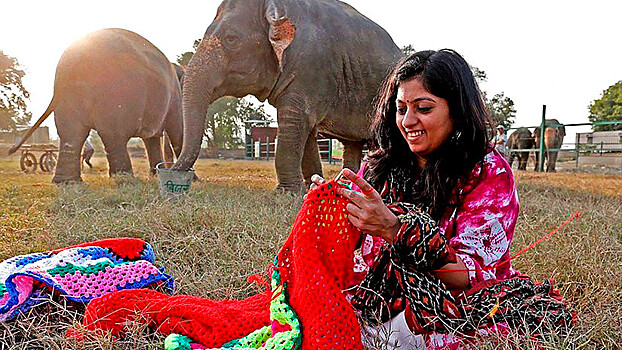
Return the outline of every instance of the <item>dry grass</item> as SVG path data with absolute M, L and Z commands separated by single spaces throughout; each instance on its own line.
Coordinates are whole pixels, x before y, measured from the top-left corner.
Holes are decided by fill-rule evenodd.
M 263 271 L 285 238 L 301 203 L 300 198 L 275 194 L 276 179 L 272 162 L 228 161 L 200 161 L 196 167 L 197 173 L 204 181 L 192 185 L 191 195 L 177 202 L 159 199 L 156 180 L 148 176 L 145 160 L 135 161 L 137 177 L 107 178 L 105 159 L 95 159 L 95 170 L 86 169 L 83 184 L 58 188 L 50 183 L 51 175 L 21 173 L 15 158 L 0 158 L 0 259 L 106 237 L 129 236 L 144 238 L 154 246 L 158 264 L 164 265 L 177 281 L 177 293 L 214 298 L 246 296 L 258 290 L 244 281 L 248 275 Z M 579 322 L 569 335 L 539 345 L 546 349 L 590 349 L 619 348 L 622 343 L 622 177 L 596 174 L 537 174 L 520 172 L 517 177 L 522 208 L 514 244 L 515 252 L 557 226 L 575 212 L 583 210 L 583 215 L 560 233 L 520 257 L 514 264 L 522 271 L 538 279 L 553 278 L 577 313 Z M 12 322 L 0 325 L 0 349 L 161 349 L 162 337 L 135 323 L 129 336 L 113 343 L 108 336 L 81 343 L 72 343 L 64 337 L 66 329 L 80 321 L 80 310 L 66 305 L 61 300 L 50 300 L 47 304 Z M 518 337 L 482 342 L 482 348 L 538 348 L 527 339 Z M 339 168 L 328 165 L 327 176 L 334 176 Z

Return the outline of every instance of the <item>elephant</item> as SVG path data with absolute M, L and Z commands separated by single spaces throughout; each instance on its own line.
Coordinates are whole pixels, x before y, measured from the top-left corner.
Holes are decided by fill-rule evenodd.
M 308 187 L 312 173 L 323 174 L 317 143 L 318 132 L 341 141 L 344 145 L 344 166 L 355 170 L 359 168 L 364 144 L 370 137 L 371 106 L 380 86 L 389 69 L 404 55 L 386 31 L 348 5 L 337 0 L 224 0 L 219 7 L 215 18 L 207 29 L 197 50 L 186 69 L 183 92 L 184 144 L 181 154 L 173 169 L 182 170 L 190 168 L 197 159 L 200 149 L 207 109 L 212 102 L 223 96 L 243 97 L 250 94 L 262 101 L 266 100 L 277 109 L 278 143 L 275 159 L 278 182 L 277 190 L 304 192 L 303 180 Z
M 519 161 L 518 170 L 526 170 L 529 155 L 529 151 L 511 151 L 511 149 L 521 149 L 525 150 L 534 148 L 535 144 L 534 138 L 532 134 L 527 127 L 524 127 L 519 128 L 508 137 L 507 146 L 509 154 L 508 157 L 508 161 L 511 168 L 513 162 L 516 157 Z
M 562 145 L 564 136 L 566 135 L 565 128 L 557 119 L 546 119 L 545 123 L 544 140 L 544 156 L 546 160 L 547 167 L 546 168 L 546 172 L 555 172 L 556 161 L 557 161 L 558 150 Z M 533 135 L 535 142 L 535 147 L 537 150 L 540 146 L 541 129 L 538 127 L 534 130 Z M 538 171 L 539 159 L 539 152 L 536 152 L 536 163 L 535 170 Z M 550 151 L 549 149 L 554 149 Z
M 53 183 L 81 182 L 80 154 L 83 144 L 91 129 L 96 129 L 104 145 L 111 175 L 122 172 L 133 174 L 132 167 L 126 144 L 131 137 L 141 137 L 144 143 L 152 173 L 162 158 L 161 136 L 165 130 L 177 155 L 181 152 L 183 137 L 183 126 L 180 82 L 174 67 L 162 52 L 146 39 L 135 33 L 124 29 L 112 28 L 92 32 L 70 45 L 61 56 L 56 71 L 53 97 L 47 109 L 18 145 L 12 147 L 9 154 L 15 152 L 40 124 L 53 112 L 60 141 L 59 156 Z

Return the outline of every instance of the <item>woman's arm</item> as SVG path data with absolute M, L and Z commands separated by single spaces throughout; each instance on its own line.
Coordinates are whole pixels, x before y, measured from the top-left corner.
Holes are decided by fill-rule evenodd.
M 360 188 L 360 193 L 342 188 L 337 192 L 351 201 L 346 208 L 349 213 L 349 219 L 353 225 L 368 234 L 383 238 L 387 243 L 391 244 L 401 262 L 410 267 L 423 271 L 428 271 L 440 268 L 456 261 L 452 249 L 448 246 L 444 236 L 439 232 L 437 223 L 431 218 L 429 214 L 413 204 L 405 203 L 393 203 L 387 206 L 383 202 L 381 197 L 368 182 L 345 168 L 342 176 L 352 181 Z M 468 284 L 468 274 L 458 271 L 454 272 L 441 274 L 443 282 L 447 281 L 448 286 L 460 286 Z M 456 269 L 463 264 L 459 262 Z M 466 278 L 467 284 L 463 283 Z M 452 268 L 453 264 L 447 267 Z
M 469 284 L 469 275 L 466 267 L 460 256 L 456 256 L 456 263 L 449 263 L 445 265 L 438 270 L 434 271 L 435 276 L 437 276 L 449 289 L 454 290 L 463 290 L 467 288 Z

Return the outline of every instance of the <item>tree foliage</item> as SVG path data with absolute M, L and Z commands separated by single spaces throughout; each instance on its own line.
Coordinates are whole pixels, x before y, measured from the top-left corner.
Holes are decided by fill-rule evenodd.
M 592 122 L 601 122 L 622 120 L 622 80 L 620 80 L 605 90 L 604 90 L 601 98 L 594 101 L 589 105 L 589 110 L 590 114 L 588 118 Z M 622 124 L 610 124 L 608 125 L 596 125 L 592 126 L 594 131 L 601 131 L 622 130 Z
M 484 100 L 487 110 L 492 121 L 495 125 L 501 125 L 507 130 L 514 123 L 514 119 L 516 115 L 516 110 L 514 107 L 514 103 L 511 98 L 505 96 L 503 92 L 496 94 L 489 100 L 484 94 Z
M 410 56 L 410 55 L 415 53 L 416 51 L 412 44 L 409 44 L 405 46 L 401 48 L 401 49 L 405 56 Z
M 208 140 L 208 145 L 211 150 L 226 148 L 237 148 L 244 144 L 244 123 L 249 120 L 270 120 L 270 116 L 266 114 L 262 105 L 257 107 L 247 100 L 233 97 L 222 97 L 211 104 L 208 110 L 205 126 L 205 134 Z
M 26 101 L 29 97 L 29 92 L 24 88 L 22 80 L 26 73 L 21 68 L 17 59 L 7 55 L 0 49 L 0 130 L 11 131 L 15 131 L 18 126 L 23 126 L 27 125 L 31 118 L 31 113 L 27 111 Z
M 481 91 L 485 106 L 493 124 L 496 125 L 502 125 L 506 130 L 513 125 L 516 114 L 516 110 L 512 99 L 504 95 L 504 91 L 496 94 L 490 99 L 485 91 Z M 477 67 L 472 66 L 471 69 L 475 78 L 479 85 L 487 80 L 487 76 L 485 72 Z M 494 134 L 494 130 L 490 131 Z
M 188 64 L 190 61 L 192 57 L 196 52 L 196 50 L 200 44 L 202 39 L 196 39 L 193 44 L 193 51 L 188 51 L 181 54 L 177 56 L 177 63 L 181 66 L 185 68 Z

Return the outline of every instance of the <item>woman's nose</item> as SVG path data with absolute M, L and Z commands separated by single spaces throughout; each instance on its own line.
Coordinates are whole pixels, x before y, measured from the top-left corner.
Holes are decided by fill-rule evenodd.
M 415 112 L 414 113 L 414 109 L 408 108 L 404 117 L 402 121 L 402 124 L 404 128 L 406 128 L 411 127 L 417 124 L 418 120 L 418 119 Z

